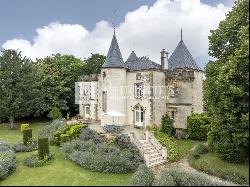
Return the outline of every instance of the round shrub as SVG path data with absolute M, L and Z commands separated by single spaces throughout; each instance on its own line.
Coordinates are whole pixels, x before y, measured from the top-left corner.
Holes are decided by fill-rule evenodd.
M 48 117 L 54 120 L 55 119 L 59 119 L 63 117 L 63 116 L 58 107 L 53 107 L 51 111 L 49 113 L 47 117 Z
M 197 113 L 192 113 L 191 115 L 187 117 L 187 130 L 188 136 L 190 139 L 201 140 L 206 140 L 207 138 L 207 134 L 209 129 L 209 125 L 210 123 L 206 114 L 204 113 L 199 114 Z
M 107 139 L 105 135 L 106 134 L 99 133 L 89 128 L 84 128 L 81 130 L 80 139 L 81 140 L 85 141 L 89 140 L 93 140 L 96 144 L 103 143 L 107 141 Z
M 202 174 L 194 172 L 188 171 L 181 169 L 172 169 L 168 171 L 167 170 L 168 174 L 169 176 L 170 174 L 173 178 L 175 183 L 175 186 L 213 186 L 222 185 L 220 184 L 215 182 L 209 178 L 205 176 Z M 163 171 L 165 172 L 167 171 Z
M 6 177 L 16 169 L 16 158 L 15 154 L 7 143 L 3 142 L 0 142 L 0 180 L 2 180 Z
M 160 174 L 160 176 L 158 180 L 156 180 L 155 185 L 158 186 L 176 186 L 176 184 L 172 175 L 171 174 L 168 170 L 163 170 Z
M 138 169 L 132 176 L 130 179 L 129 184 L 131 186 L 152 186 L 152 185 L 154 181 L 154 175 L 150 168 L 146 167 L 145 165 L 141 165 Z
M 54 155 L 50 153 L 48 155 L 44 156 L 43 160 L 42 158 L 41 160 L 37 154 L 35 154 L 27 158 L 23 161 L 24 165 L 28 166 L 29 167 L 41 167 L 49 164 L 54 159 Z
M 200 144 L 196 145 L 193 151 L 190 156 L 192 158 L 197 159 L 199 158 L 201 154 L 205 154 L 209 152 L 209 150 L 208 146 L 203 143 L 198 143 Z

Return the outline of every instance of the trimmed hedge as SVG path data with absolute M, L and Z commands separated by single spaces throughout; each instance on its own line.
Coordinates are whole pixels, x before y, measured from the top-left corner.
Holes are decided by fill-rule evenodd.
M 21 143 L 17 144 L 14 144 L 12 147 L 12 148 L 14 151 L 15 152 L 30 152 L 38 149 L 38 142 L 33 140 L 31 141 L 29 141 L 27 145 L 27 146 Z
M 29 128 L 29 124 L 21 124 L 21 132 L 23 132 L 23 130 Z
M 26 147 L 28 144 L 28 143 L 32 138 L 32 129 L 30 128 L 26 128 L 28 129 L 24 129 L 23 132 L 23 143 Z
M 192 113 L 191 115 L 187 117 L 187 132 L 188 136 L 190 139 L 199 140 L 206 140 L 209 128 L 210 123 L 208 118 L 205 112 L 200 114 L 196 113 Z
M 49 147 L 48 138 L 39 138 L 38 141 L 38 157 L 41 161 L 42 160 L 47 156 L 49 155 L 50 151 L 49 152 Z
M 152 186 L 154 181 L 154 175 L 151 169 L 145 166 L 146 165 L 141 165 L 137 170 L 132 176 L 130 179 L 129 184 L 131 186 Z
M 122 140 L 120 140 L 120 136 L 110 140 L 102 137 L 102 134 L 96 133 L 91 130 L 82 129 L 81 139 L 75 139 L 69 142 L 62 144 L 61 151 L 64 156 L 68 159 L 85 168 L 94 171 L 102 172 L 107 173 L 126 173 L 134 171 L 138 168 L 140 164 L 144 163 L 143 157 L 140 154 L 139 150 L 131 143 L 121 146 L 120 143 L 126 141 L 127 141 L 124 136 Z M 91 134 L 84 134 L 87 132 L 91 132 Z M 93 137 L 93 139 L 90 138 Z
M 8 176 L 10 174 L 15 171 L 16 167 L 16 158 L 15 154 L 7 143 L 3 142 L 0 142 L 0 180 L 2 180 Z
M 192 172 L 181 169 L 172 169 L 170 170 L 165 170 L 161 171 L 160 176 L 160 178 L 154 183 L 158 186 L 220 186 L 223 184 L 215 182 L 209 178 L 199 173 Z

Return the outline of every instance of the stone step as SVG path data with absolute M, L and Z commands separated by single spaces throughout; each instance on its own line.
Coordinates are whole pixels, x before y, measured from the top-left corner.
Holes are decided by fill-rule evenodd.
M 141 147 L 153 146 L 152 144 L 148 142 L 149 143 L 144 143 L 140 144 L 143 146 Z
M 157 153 L 157 150 L 153 147 L 146 147 L 148 148 L 143 148 L 143 152 L 146 153 L 151 153 L 156 151 Z
M 161 155 L 156 157 L 150 158 L 149 162 L 152 163 L 162 160 L 163 160 L 163 157 Z
M 141 144 L 146 143 L 151 143 L 149 141 L 145 140 L 139 140 L 139 141 Z
M 151 163 L 147 166 L 149 167 L 153 167 L 159 165 L 160 165 L 166 162 L 166 161 L 162 159 L 163 160 L 160 160 L 156 162 Z
M 150 153 L 150 157 L 152 158 L 161 156 L 162 158 L 162 154 L 161 154 L 158 152 L 152 152 L 154 153 Z

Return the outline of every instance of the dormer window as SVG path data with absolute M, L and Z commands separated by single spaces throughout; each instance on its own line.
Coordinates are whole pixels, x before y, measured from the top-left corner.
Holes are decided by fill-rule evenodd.
M 141 80 L 141 73 L 137 73 L 136 76 L 136 80 Z

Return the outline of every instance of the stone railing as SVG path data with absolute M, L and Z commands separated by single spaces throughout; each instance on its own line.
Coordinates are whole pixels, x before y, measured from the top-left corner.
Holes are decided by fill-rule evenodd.
M 130 133 L 130 139 L 133 144 L 138 148 L 141 154 L 144 158 L 146 164 L 148 167 L 150 160 L 150 155 L 145 153 L 144 152 L 141 144 L 139 140 L 136 136 L 135 133 L 131 132 L 133 133 Z
M 159 152 L 159 154 L 160 152 L 165 160 L 167 159 L 167 149 L 161 145 L 151 132 L 147 131 L 145 132 L 146 140 L 149 141 Z

